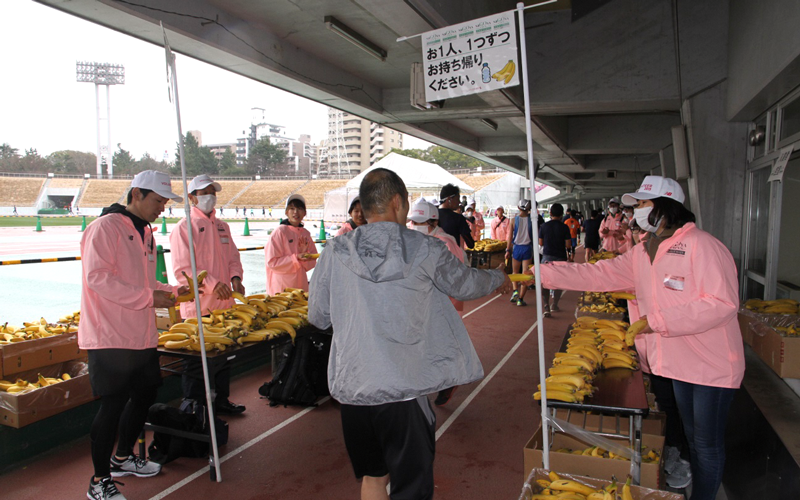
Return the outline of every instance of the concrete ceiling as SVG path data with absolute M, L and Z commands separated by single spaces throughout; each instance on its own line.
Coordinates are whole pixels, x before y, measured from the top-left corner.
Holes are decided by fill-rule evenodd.
M 397 38 L 515 8 L 514 0 L 199 0 L 37 0 L 55 8 L 155 44 L 163 44 L 159 21 L 166 27 L 173 50 L 264 83 L 368 119 L 422 139 L 465 153 L 496 166 L 525 175 L 527 156 L 522 87 L 448 100 L 441 109 L 419 110 L 410 105 L 410 71 L 413 63 L 422 61 L 419 38 L 397 43 Z M 538 180 L 587 199 L 608 197 L 637 186 L 641 179 L 670 156 L 671 126 L 680 124 L 680 88 L 676 64 L 671 3 L 658 0 L 613 0 L 574 21 L 571 9 L 578 1 L 561 0 L 543 9 L 530 9 L 525 16 L 532 110 L 533 147 Z M 383 62 L 324 27 L 324 16 L 332 16 L 388 52 Z M 485 118 L 497 123 L 496 131 L 480 122 Z

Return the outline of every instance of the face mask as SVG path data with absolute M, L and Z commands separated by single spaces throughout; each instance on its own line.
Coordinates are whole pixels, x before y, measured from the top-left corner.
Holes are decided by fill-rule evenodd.
M 420 225 L 414 225 L 413 224 L 412 229 L 416 231 L 421 232 L 424 234 L 428 234 L 429 232 L 429 226 L 426 224 L 422 224 Z
M 638 208 L 634 210 L 634 217 L 638 225 L 645 231 L 655 233 L 657 230 L 661 222 L 661 218 L 657 222 L 655 227 L 649 223 L 649 216 L 652 211 L 653 207 L 652 207 Z
M 207 214 L 214 210 L 216 202 L 216 196 L 212 194 L 210 195 L 197 195 L 197 203 L 196 205 L 198 209 Z
M 618 212 L 618 208 L 616 207 L 609 207 L 609 214 L 610 212 L 613 216 L 614 215 Z

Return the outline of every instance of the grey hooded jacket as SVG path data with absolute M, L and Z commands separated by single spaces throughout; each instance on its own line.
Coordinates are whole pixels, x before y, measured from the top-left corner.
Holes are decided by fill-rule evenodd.
M 394 222 L 379 222 L 365 225 L 329 241 L 315 268 L 310 285 L 309 321 L 319 328 L 333 327 L 334 332 L 328 370 L 328 380 L 332 396 L 341 403 L 355 405 L 375 405 L 406 400 L 477 380 L 483 376 L 483 369 L 462 321 L 448 297 L 460 300 L 473 300 L 489 294 L 504 282 L 503 271 L 473 269 L 462 264 L 439 239 L 410 230 Z

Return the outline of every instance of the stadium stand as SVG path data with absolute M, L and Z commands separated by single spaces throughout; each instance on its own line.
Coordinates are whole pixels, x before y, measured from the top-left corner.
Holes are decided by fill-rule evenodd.
M 237 206 L 239 203 L 239 199 L 234 199 L 254 182 L 249 180 L 243 181 L 231 181 L 219 180 L 223 190 L 217 194 L 217 207 L 225 207 L 232 199 Z
M 279 207 L 283 208 L 283 203 L 289 195 L 297 190 L 307 182 L 306 180 L 289 180 L 283 181 L 265 180 L 256 181 L 243 193 L 236 199 L 234 205 L 242 207 Z
M 82 207 L 106 207 L 119 201 L 126 193 L 131 184 L 131 180 L 113 180 L 105 179 L 101 180 L 95 179 L 90 179 L 83 194 L 76 204 Z
M 84 179 L 78 178 L 53 178 L 48 185 L 48 188 L 79 188 L 83 185 Z
M 42 187 L 46 179 L 44 177 L 32 178 L 8 177 L 0 177 L 0 205 L 9 206 L 33 206 L 36 202 Z
M 506 174 L 504 173 L 495 173 L 491 174 L 475 175 L 467 174 L 463 174 L 455 176 L 477 191 L 484 188 L 490 184 L 498 180 Z
M 326 192 L 345 186 L 348 180 L 313 180 L 302 186 L 297 192 L 306 199 L 306 206 L 308 209 L 317 208 L 322 208 L 324 205 L 324 196 Z

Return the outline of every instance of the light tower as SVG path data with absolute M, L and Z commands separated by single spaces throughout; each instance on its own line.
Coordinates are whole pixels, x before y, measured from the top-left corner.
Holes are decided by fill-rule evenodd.
M 77 82 L 88 82 L 95 83 L 97 127 L 97 178 L 103 178 L 102 165 L 103 151 L 107 155 L 108 177 L 113 179 L 113 165 L 112 161 L 113 153 L 110 148 L 111 142 L 110 111 L 110 85 L 125 84 L 125 73 L 124 66 L 108 63 L 86 62 L 77 61 L 76 66 Z M 106 101 L 107 107 L 106 111 L 107 133 L 106 142 L 104 146 L 101 139 L 101 121 L 99 88 L 103 84 L 106 88 Z

